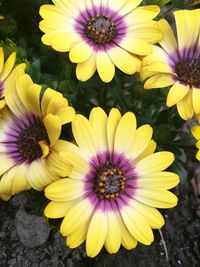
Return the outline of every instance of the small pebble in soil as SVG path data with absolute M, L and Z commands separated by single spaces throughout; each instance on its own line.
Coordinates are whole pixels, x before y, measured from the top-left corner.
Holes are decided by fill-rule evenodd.
M 45 243 L 47 240 L 49 236 L 50 231 L 49 227 L 45 222 L 43 218 L 43 217 L 28 214 L 24 211 L 20 210 L 16 213 L 15 223 L 18 236 L 23 245 L 27 247 L 32 248 L 39 246 Z

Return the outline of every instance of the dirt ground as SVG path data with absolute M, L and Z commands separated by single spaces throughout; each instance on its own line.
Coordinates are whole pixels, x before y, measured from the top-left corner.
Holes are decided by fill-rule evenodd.
M 118 267 L 165 267 L 169 266 L 178 267 L 195 267 L 200 266 L 200 201 L 199 197 L 200 189 L 200 172 L 194 172 L 194 166 L 192 166 L 188 181 L 177 187 L 175 192 L 179 198 L 179 203 L 177 207 L 166 211 L 162 211 L 166 220 L 166 224 L 162 229 L 162 233 L 166 248 L 165 250 L 163 244 L 159 231 L 154 231 L 155 235 L 155 242 L 150 246 L 139 245 L 135 250 L 127 251 L 123 248 L 115 255 L 108 255 L 104 249 L 95 259 L 91 259 L 85 256 L 84 245 L 74 250 L 70 249 L 65 246 L 65 239 L 60 236 L 58 231 L 53 230 L 49 232 L 48 227 L 42 217 L 35 216 L 35 205 L 37 197 L 33 198 L 28 191 L 16 196 L 8 202 L 0 201 L 0 267 L 14 266 L 19 267 L 60 267 L 64 266 L 71 267 L 109 267 L 113 266 Z M 29 219 L 33 221 L 28 226 L 27 223 Z M 165 258 L 167 252 L 169 261 Z M 35 229 L 42 232 L 35 233 Z M 20 229 L 20 222 L 22 226 Z

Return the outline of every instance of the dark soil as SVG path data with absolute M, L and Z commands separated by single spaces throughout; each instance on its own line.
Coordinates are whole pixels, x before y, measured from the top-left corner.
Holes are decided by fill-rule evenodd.
M 16 230 L 16 213 L 20 210 L 26 210 L 29 214 L 33 213 L 35 205 L 34 201 L 28 192 L 20 194 L 8 202 L 0 201 L 0 267 L 12 266 L 21 267 L 56 267 L 60 266 L 75 267 L 88 267 L 92 266 L 99 267 L 109 267 L 113 266 L 118 267 L 163 267 L 167 266 L 180 267 L 193 267 L 200 266 L 200 201 L 199 197 L 200 189 L 200 178 L 199 171 L 194 174 L 191 170 L 190 177 L 194 177 L 177 188 L 175 193 L 179 196 L 179 203 L 177 207 L 163 212 L 166 220 L 166 223 L 162 230 L 162 234 L 166 244 L 167 252 L 164 248 L 159 231 L 154 231 L 155 235 L 155 242 L 150 246 L 139 245 L 135 250 L 127 251 L 123 248 L 115 255 L 108 255 L 104 250 L 94 259 L 90 259 L 86 257 L 84 250 L 84 246 L 79 247 L 78 249 L 72 250 L 65 246 L 65 240 L 60 236 L 58 231 L 51 231 L 47 241 L 42 245 L 37 247 L 31 248 L 26 247 L 20 242 L 18 234 Z M 168 253 L 169 261 L 166 258 L 166 252 Z

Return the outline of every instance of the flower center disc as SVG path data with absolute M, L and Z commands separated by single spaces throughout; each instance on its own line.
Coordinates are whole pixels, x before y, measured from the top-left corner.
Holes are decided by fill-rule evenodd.
M 36 123 L 38 124 L 31 125 L 28 127 L 24 129 L 22 129 L 17 139 L 17 145 L 20 152 L 23 158 L 27 159 L 31 162 L 38 158 L 40 158 L 42 155 L 42 150 L 39 144 L 40 141 L 45 141 L 48 145 L 49 143 L 49 141 L 48 136 L 46 130 L 43 125 L 40 124 L 42 123 Z
M 190 85 L 191 86 L 200 86 L 200 59 L 192 58 L 182 58 L 176 65 L 176 72 L 180 80 Z
M 121 170 L 117 169 L 118 168 L 112 167 L 108 162 L 107 166 L 102 167 L 101 166 L 97 172 L 97 176 L 94 180 L 94 189 L 100 199 L 114 200 L 115 199 L 124 191 L 126 178 Z
M 115 23 L 110 20 L 107 16 L 100 15 L 96 15 L 96 16 L 90 18 L 85 27 L 85 32 L 88 38 L 92 40 L 97 44 L 101 44 L 102 45 L 112 42 L 116 35 L 116 28 Z

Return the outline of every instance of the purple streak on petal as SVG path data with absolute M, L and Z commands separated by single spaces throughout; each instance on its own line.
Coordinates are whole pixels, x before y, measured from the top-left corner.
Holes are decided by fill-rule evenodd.
M 4 97 L 3 96 L 3 94 L 4 86 L 3 81 L 0 80 L 0 98 Z
M 124 209 L 122 208 L 129 205 L 130 197 L 123 194 L 122 194 L 114 201 L 116 201 L 118 208 L 118 210 Z

